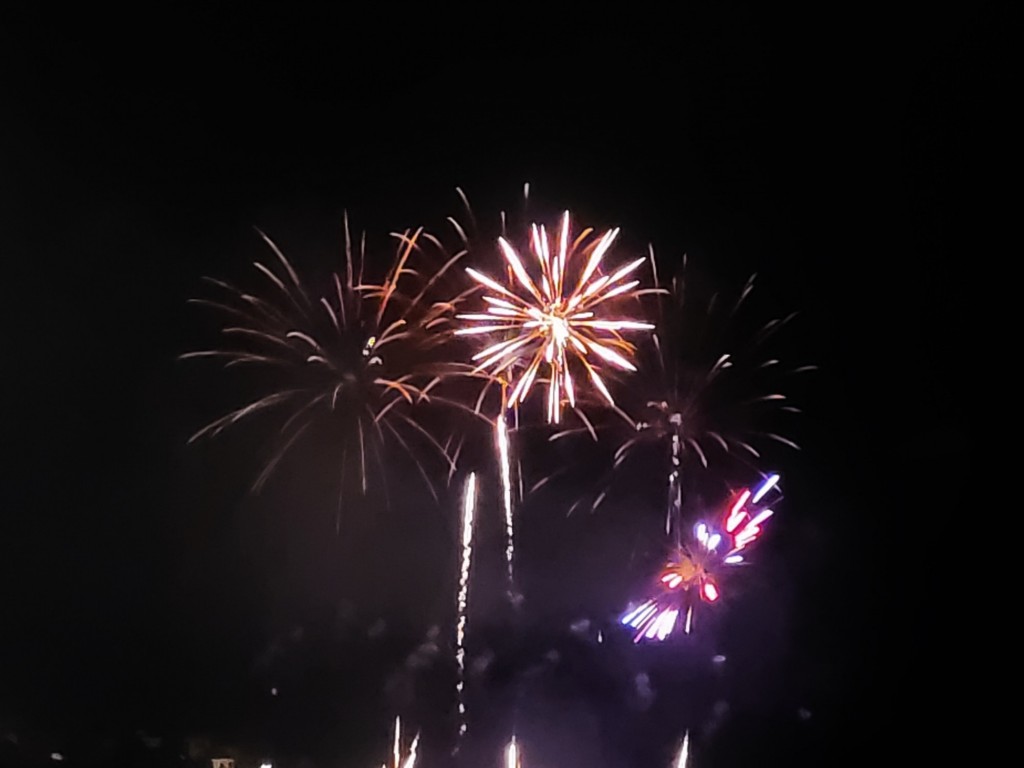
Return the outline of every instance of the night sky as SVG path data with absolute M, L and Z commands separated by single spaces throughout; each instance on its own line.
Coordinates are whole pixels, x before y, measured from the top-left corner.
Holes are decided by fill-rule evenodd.
M 41 733 L 63 745 L 145 731 L 170 738 L 199 733 L 318 764 L 347 765 L 386 749 L 389 720 L 397 710 L 447 739 L 456 519 L 452 502 L 438 508 L 407 482 L 395 482 L 391 510 L 370 501 L 348 540 L 333 535 L 333 496 L 313 445 L 257 498 L 247 492 L 269 433 L 257 424 L 211 443 L 186 446 L 187 437 L 239 396 L 210 366 L 180 362 L 177 355 L 210 344 L 218 326 L 187 303 L 207 274 L 252 283 L 252 262 L 268 254 L 253 227 L 267 231 L 301 268 L 330 269 L 341 252 L 343 211 L 372 234 L 442 223 L 464 189 L 481 221 L 521 205 L 523 184 L 531 183 L 530 211 L 548 217 L 570 207 L 580 220 L 613 227 L 670 265 L 685 253 L 728 291 L 756 271 L 770 309 L 799 312 L 783 354 L 822 368 L 799 392 L 805 415 L 793 429 L 803 451 L 778 453 L 787 494 L 774 539 L 762 543 L 762 573 L 704 646 L 638 657 L 625 648 L 598 652 L 567 629 L 579 617 L 605 618 L 628 585 L 614 582 L 616 542 L 631 534 L 625 510 L 566 518 L 558 503 L 525 509 L 521 544 L 528 616 L 511 631 L 500 608 L 485 604 L 502 571 L 498 528 L 483 536 L 477 652 L 495 656 L 472 701 L 480 765 L 493 765 L 512 721 L 547 766 L 663 764 L 685 721 L 700 734 L 697 765 L 826 765 L 853 751 L 875 752 L 881 735 L 910 744 L 925 727 L 906 713 L 944 714 L 931 657 L 942 634 L 943 579 L 934 558 L 952 535 L 952 503 L 965 489 L 968 431 L 964 393 L 976 356 L 966 336 L 973 298 L 967 277 L 989 210 L 979 199 L 991 166 L 1006 13 L 973 5 L 958 14 L 848 10 L 764 11 L 729 3 L 715 9 L 568 20 L 505 9 L 443 20 L 354 9 L 179 13 L 169 8 L 113 17 L 54 18 L 5 10 L 0 28 L 0 246 L 4 267 L 4 478 L 0 492 L 0 732 Z M 662 693 L 645 719 L 632 709 L 621 683 L 632 668 L 646 668 Z M 442 626 L 441 653 L 413 684 L 400 672 L 433 623 Z M 696 657 L 721 651 L 733 667 L 722 680 Z M 549 649 L 560 648 L 561 664 L 543 665 Z

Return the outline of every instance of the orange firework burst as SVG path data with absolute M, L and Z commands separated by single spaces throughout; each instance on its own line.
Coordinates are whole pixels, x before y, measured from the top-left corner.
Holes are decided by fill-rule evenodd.
M 558 424 L 564 402 L 576 406 L 576 388 L 570 362 L 574 360 L 611 406 L 615 401 L 600 374 L 600 360 L 622 370 L 637 370 L 630 360 L 635 348 L 622 337 L 623 332 L 649 330 L 655 326 L 629 319 L 600 317 L 611 299 L 639 295 L 637 279 L 627 280 L 645 260 L 643 256 L 608 275 L 601 273 L 602 262 L 618 235 L 618 229 L 609 230 L 599 238 L 593 238 L 590 227 L 571 240 L 569 212 L 564 213 L 557 236 L 550 237 L 543 226 L 531 225 L 530 247 L 540 266 L 540 280 L 535 280 L 525 268 L 515 247 L 502 237 L 497 241 L 510 273 L 507 287 L 469 267 L 466 272 L 496 295 L 485 295 L 486 312 L 457 316 L 474 324 L 456 331 L 457 335 L 492 334 L 501 338 L 472 357 L 478 362 L 477 369 L 508 381 L 513 386 L 506 405 L 511 408 L 525 401 L 543 366 L 548 372 L 547 421 Z

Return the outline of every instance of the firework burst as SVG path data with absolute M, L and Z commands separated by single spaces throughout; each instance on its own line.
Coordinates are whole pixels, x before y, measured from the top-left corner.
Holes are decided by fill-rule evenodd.
M 550 439 L 560 440 L 589 433 L 605 433 L 616 447 L 608 456 L 605 477 L 588 503 L 593 511 L 605 500 L 619 471 L 646 466 L 667 466 L 668 498 L 666 529 L 678 526 L 684 501 L 684 486 L 692 489 L 704 471 L 718 464 L 718 475 L 754 470 L 771 444 L 795 451 L 800 446 L 786 434 L 785 426 L 800 409 L 794 404 L 791 392 L 794 376 L 816 370 L 815 365 L 786 366 L 777 336 L 795 319 L 796 312 L 757 323 L 745 309 L 754 291 L 756 275 L 751 276 L 732 299 L 716 291 L 708 295 L 698 280 L 689 278 L 685 257 L 682 276 L 673 280 L 654 314 L 658 319 L 658 330 L 637 351 L 637 358 L 646 375 L 638 379 L 618 408 L 604 422 L 559 431 Z M 542 478 L 530 491 L 536 491 L 571 470 L 564 466 Z M 653 252 L 650 260 L 656 275 Z
M 549 423 L 559 423 L 565 403 L 575 409 L 579 382 L 587 379 L 611 406 L 615 402 L 601 374 L 604 364 L 620 370 L 636 371 L 630 359 L 635 347 L 622 336 L 628 332 L 651 330 L 654 325 L 620 316 L 610 316 L 614 300 L 639 295 L 639 279 L 629 279 L 646 259 L 640 258 L 606 275 L 601 267 L 618 235 L 618 229 L 609 230 L 600 237 L 593 237 L 591 228 L 572 236 L 570 214 L 566 211 L 556 232 L 549 234 L 543 225 L 531 225 L 529 246 L 538 268 L 532 274 L 524 265 L 518 249 L 504 237 L 498 238 L 498 245 L 510 276 L 505 285 L 472 268 L 467 268 L 468 275 L 489 291 L 479 312 L 457 315 L 469 325 L 455 331 L 457 335 L 490 335 L 492 343 L 472 357 L 478 369 L 507 382 L 511 389 L 503 405 L 511 409 L 524 402 L 537 381 L 548 381 L 546 416 Z
M 657 593 L 623 614 L 620 622 L 634 631 L 634 643 L 646 640 L 665 640 L 681 624 L 686 634 L 691 632 L 695 607 L 701 603 L 714 604 L 722 598 L 722 581 L 726 570 L 744 564 L 744 551 L 762 535 L 763 527 L 774 513 L 768 504 L 768 493 L 776 492 L 773 501 L 778 501 L 778 474 L 771 474 L 755 490 L 745 489 L 734 495 L 722 516 L 720 527 L 702 520 L 693 525 L 691 538 L 677 546 L 668 561 L 659 572 L 656 583 Z
M 263 290 L 251 292 L 217 279 L 204 279 L 221 295 L 191 301 L 215 310 L 227 320 L 221 329 L 223 342 L 216 348 L 186 353 L 184 359 L 206 358 L 222 361 L 225 368 L 263 369 L 259 376 L 250 374 L 250 383 L 263 385 L 264 393 L 206 425 L 191 437 L 190 442 L 213 437 L 256 415 L 277 416 L 278 438 L 252 489 L 258 492 L 294 445 L 312 430 L 325 427 L 341 443 L 340 482 L 343 491 L 347 486 L 346 475 L 357 477 L 359 490 L 365 495 L 374 466 L 382 472 L 387 460 L 386 447 L 393 443 L 409 454 L 432 494 L 435 489 L 419 456 L 424 447 L 453 469 L 447 448 L 420 422 L 418 407 L 426 403 L 459 404 L 438 396 L 435 387 L 460 367 L 445 360 L 443 349 L 452 305 L 431 300 L 432 291 L 461 254 L 433 266 L 425 263 L 421 231 L 394 234 L 398 244 L 392 265 L 382 280 L 375 282 L 364 277 L 366 242 L 364 235 L 354 251 L 345 217 L 345 267 L 330 276 L 328 291 L 316 298 L 278 246 L 260 232 L 274 259 L 254 264 L 263 279 Z
M 814 366 L 786 367 L 770 343 L 796 316 L 796 312 L 761 323 L 752 333 L 736 338 L 737 329 L 743 332 L 738 316 L 754 290 L 756 275 L 751 275 L 731 304 L 716 291 L 705 304 L 696 295 L 687 301 L 685 282 L 675 280 L 670 294 L 674 303 L 664 311 L 673 317 L 662 336 L 654 335 L 649 350 L 661 393 L 651 392 L 635 424 L 637 434 L 622 444 L 616 452 L 616 462 L 626 459 L 631 451 L 644 443 L 678 442 L 679 459 L 707 469 L 715 455 L 737 459 L 745 463 L 761 459 L 763 447 L 768 441 L 797 451 L 799 447 L 792 439 L 764 426 L 771 413 L 800 413 L 780 387 L 783 377 L 815 370 Z

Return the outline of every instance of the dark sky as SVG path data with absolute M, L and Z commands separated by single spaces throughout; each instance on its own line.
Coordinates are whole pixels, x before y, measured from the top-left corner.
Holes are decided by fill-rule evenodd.
M 373 233 L 436 222 L 459 207 L 455 186 L 464 188 L 481 219 L 517 204 L 528 181 L 533 205 L 620 227 L 636 242 L 651 241 L 666 264 L 687 253 L 727 284 L 757 270 L 775 305 L 802 313 L 787 353 L 823 368 L 807 391 L 800 453 L 786 457 L 787 511 L 763 590 L 781 584 L 783 620 L 753 601 L 730 642 L 749 676 L 729 682 L 733 712 L 704 743 L 709 764 L 754 764 L 752 755 L 821 765 L 853 744 L 864 748 L 923 704 L 919 686 L 936 674 L 916 652 L 933 643 L 942 599 L 932 554 L 945 536 L 969 444 L 963 389 L 975 361 L 967 335 L 973 254 L 987 210 L 979 200 L 992 164 L 1006 13 L 974 5 L 958 14 L 834 8 L 789 13 L 720 3 L 714 12 L 674 11 L 574 20 L 481 11 L 449 21 L 356 11 L 154 11 L 111 17 L 55 18 L 6 10 L 0 28 L 0 239 L 5 267 L 4 465 L 0 530 L 0 724 L 81 731 L 222 731 L 277 739 L 293 751 L 340 756 L 385 736 L 389 707 L 381 687 L 432 624 L 449 620 L 451 512 L 409 509 L 421 501 L 412 490 L 397 492 L 400 512 L 365 527 L 359 552 L 325 535 L 323 487 L 298 473 L 255 500 L 245 494 L 256 464 L 246 438 L 187 448 L 186 438 L 232 396 L 220 380 L 176 361 L 176 356 L 208 341 L 215 329 L 185 304 L 205 274 L 239 278 L 266 252 L 252 227 L 269 232 L 297 261 L 327 258 L 340 246 L 342 210 Z M 617 530 L 598 516 L 568 523 L 556 512 L 535 517 L 535 621 L 507 654 L 512 677 L 559 634 L 567 582 L 581 588 L 580 605 L 602 607 L 578 573 L 603 567 L 601 548 Z M 581 685 L 556 716 L 586 732 L 603 695 Z M 547 694 L 519 705 L 542 737 Z M 298 694 L 282 705 L 266 701 L 268 687 L 283 678 Z M 655 741 L 676 738 L 663 711 L 648 724 Z M 589 660 L 596 668 L 557 673 L 593 682 L 608 664 Z M 388 628 L 378 642 L 353 629 L 380 619 Z M 942 478 L 949 482 L 937 504 L 921 491 Z M 653 662 L 672 686 L 675 666 L 661 657 Z M 574 547 L 543 547 L 547 537 L 573 537 Z M 259 664 L 276 640 L 284 660 Z M 798 706 L 814 712 L 804 731 L 796 724 Z M 325 738 L 330 716 L 347 724 Z

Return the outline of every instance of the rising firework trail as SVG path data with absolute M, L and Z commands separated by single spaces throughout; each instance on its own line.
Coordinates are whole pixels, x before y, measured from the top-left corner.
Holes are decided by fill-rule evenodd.
M 510 275 L 505 285 L 471 267 L 466 272 L 488 291 L 478 312 L 457 315 L 467 325 L 455 331 L 457 335 L 487 335 L 491 343 L 472 357 L 478 369 L 508 382 L 512 388 L 504 407 L 515 408 L 525 401 L 536 381 L 548 380 L 546 415 L 548 423 L 560 423 L 565 404 L 576 407 L 579 382 L 588 380 L 610 405 L 616 404 L 601 374 L 604 363 L 620 370 L 637 371 L 631 359 L 635 346 L 625 340 L 623 333 L 654 329 L 652 325 L 614 312 L 615 300 L 641 295 L 639 279 L 628 279 L 647 259 L 639 258 L 606 275 L 601 268 L 620 230 L 612 229 L 595 239 L 590 228 L 572 237 L 569 214 L 564 213 L 556 234 L 550 235 L 543 225 L 531 225 L 529 246 L 539 268 L 532 273 L 524 265 L 518 249 L 503 236 L 497 240 Z
M 683 740 L 673 768 L 689 768 L 689 730 L 686 730 L 684 734 Z
M 476 474 L 469 474 L 464 490 L 462 522 L 462 555 L 460 573 L 460 583 L 457 602 L 456 652 L 457 674 L 456 691 L 459 716 L 459 736 L 464 735 L 467 729 L 464 696 L 465 672 L 465 653 L 464 644 L 467 614 L 469 583 L 473 544 L 473 529 L 476 500 Z
M 374 467 L 382 473 L 389 460 L 386 448 L 392 445 L 409 455 L 428 488 L 434 494 L 432 476 L 421 459 L 423 452 L 432 453 L 452 471 L 453 465 L 445 445 L 420 422 L 421 408 L 428 404 L 463 405 L 438 395 L 438 385 L 447 377 L 469 368 L 447 360 L 445 330 L 451 321 L 452 304 L 432 298 L 442 279 L 463 254 L 428 264 L 421 242 L 428 238 L 420 230 L 392 235 L 398 241 L 393 263 L 378 282 L 364 276 L 366 239 L 354 248 L 345 217 L 345 264 L 326 281 L 330 288 L 318 297 L 271 238 L 259 233 L 272 252 L 272 261 L 254 263 L 263 281 L 263 289 L 248 290 L 217 279 L 204 279 L 217 291 L 214 297 L 191 300 L 224 316 L 222 345 L 182 355 L 185 359 L 204 358 L 222 361 L 226 369 L 261 370 L 248 381 L 263 386 L 263 393 L 203 427 L 191 437 L 190 442 L 213 437 L 255 416 L 276 417 L 277 439 L 252 488 L 258 493 L 295 443 L 321 429 L 327 441 L 336 441 L 339 455 L 339 484 L 345 493 L 348 478 L 355 476 L 360 492 L 366 494 Z
M 402 759 L 403 754 L 401 732 L 401 719 L 396 717 L 393 734 L 392 761 L 391 768 L 415 768 L 420 737 L 419 732 L 415 735 L 406 754 L 404 761 Z M 388 763 L 381 763 L 381 768 L 389 768 Z
M 418 733 L 417 733 L 412 742 L 409 749 L 409 752 L 401 768 L 415 768 L 417 760 L 418 745 L 420 737 Z
M 512 597 L 516 594 L 514 574 L 514 524 L 512 500 L 511 473 L 511 463 L 509 445 L 509 435 L 505 415 L 501 412 L 496 419 L 496 430 L 502 489 L 503 506 L 505 515 L 506 533 L 506 551 L 508 586 Z
M 755 489 L 745 489 L 734 495 L 723 514 L 720 527 L 702 520 L 693 525 L 691 538 L 676 547 L 658 575 L 654 594 L 621 615 L 621 624 L 633 631 L 634 642 L 655 640 L 664 641 L 681 623 L 685 634 L 692 632 L 694 610 L 698 604 L 715 604 L 722 598 L 722 583 L 728 570 L 745 563 L 745 550 L 761 536 L 764 526 L 774 513 L 767 500 L 769 494 L 775 490 L 777 503 L 779 474 L 771 474 Z
M 522 768 L 522 763 L 520 751 L 515 737 L 513 736 L 506 748 L 505 753 L 505 768 Z

